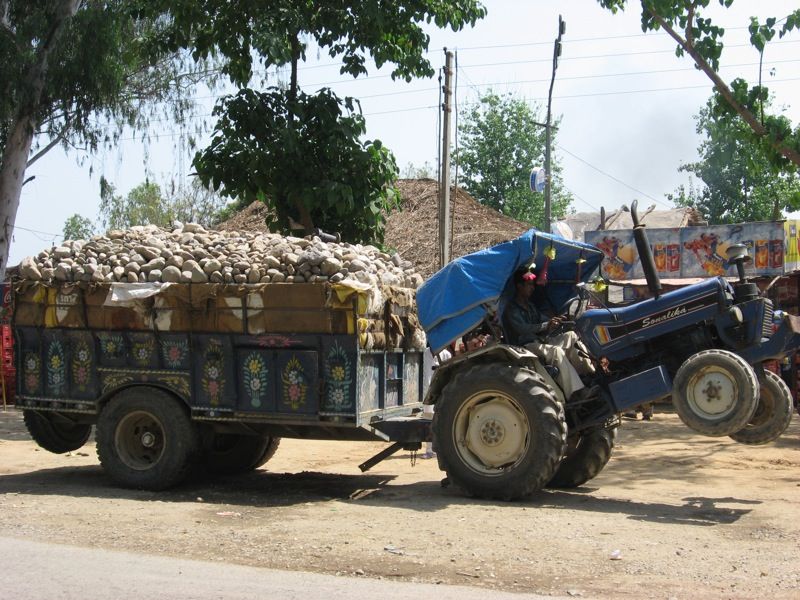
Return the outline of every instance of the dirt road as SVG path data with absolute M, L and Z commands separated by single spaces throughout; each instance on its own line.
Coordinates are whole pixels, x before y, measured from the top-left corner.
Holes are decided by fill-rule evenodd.
M 624 422 L 612 460 L 600 476 L 576 491 L 545 491 L 524 502 L 507 503 L 473 500 L 440 485 L 442 475 L 434 461 L 411 462 L 408 452 L 381 463 L 370 473 L 360 474 L 356 465 L 384 446 L 380 444 L 284 440 L 275 457 L 262 469 L 246 476 L 191 482 L 164 494 L 114 488 L 98 465 L 93 444 L 69 455 L 52 455 L 29 441 L 18 412 L 0 412 L 0 535 L 27 539 L 256 566 L 411 581 L 456 583 L 502 590 L 585 597 L 674 598 L 796 598 L 800 596 L 800 419 L 796 418 L 784 438 L 766 447 L 746 447 L 727 439 L 696 436 L 672 414 L 659 413 L 652 422 Z

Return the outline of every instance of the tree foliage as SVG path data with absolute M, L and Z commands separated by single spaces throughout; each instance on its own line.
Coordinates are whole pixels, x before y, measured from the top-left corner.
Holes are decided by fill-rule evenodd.
M 697 132 L 705 137 L 698 149 L 700 161 L 682 165 L 681 170 L 694 174 L 704 185 L 697 189 L 679 189 L 677 194 L 670 198 L 680 206 L 695 206 L 711 224 L 775 220 L 782 219 L 782 211 L 792 211 L 800 209 L 800 181 L 796 174 L 778 169 L 770 159 L 770 148 L 762 139 L 760 143 L 753 143 L 748 125 L 738 118 L 729 118 L 727 112 L 721 115 L 715 110 L 715 101 L 713 97 L 697 116 Z
M 104 178 L 101 178 L 99 219 L 103 229 L 124 229 L 132 226 L 154 224 L 168 229 L 175 221 L 200 223 L 205 226 L 210 226 L 214 223 L 216 216 L 225 205 L 225 200 L 204 185 L 198 179 L 193 180 L 190 186 L 177 188 L 173 185 L 171 190 L 165 193 L 158 184 L 146 181 L 134 187 L 125 197 L 116 193 L 116 188 Z M 92 222 L 79 215 L 75 215 L 69 219 L 81 219 L 81 223 Z
M 679 57 L 687 53 L 715 85 L 715 93 L 713 111 L 721 118 L 741 118 L 748 127 L 747 133 L 752 139 L 764 141 L 766 155 L 771 164 L 783 171 L 796 171 L 800 165 L 800 127 L 794 127 L 784 115 L 769 114 L 765 110 L 769 97 L 769 89 L 759 84 L 751 87 L 743 78 L 736 78 L 728 86 L 719 75 L 719 63 L 723 48 L 724 29 L 705 17 L 703 11 L 712 0 L 641 0 L 643 31 L 664 29 L 677 43 L 676 53 Z M 752 17 L 749 25 L 750 41 L 755 50 L 762 56 L 768 42 L 776 36 L 782 37 L 800 27 L 800 8 L 782 19 L 771 17 L 762 23 Z M 614 12 L 625 8 L 628 0 L 598 0 L 602 6 Z M 727 8 L 733 4 L 733 0 L 718 0 L 719 4 Z
M 181 121 L 191 106 L 191 86 L 204 67 L 186 55 L 164 49 L 152 41 L 162 35 L 169 22 L 156 13 L 146 17 L 137 13 L 133 0 L 52 0 L 37 2 L 26 0 L 0 0 L 0 185 L 0 278 L 4 270 L 26 169 L 42 155 L 59 144 L 91 152 L 106 144 L 112 144 L 126 126 L 144 130 L 153 117 L 165 114 L 173 121 Z
M 486 12 L 478 0 L 339 0 L 328 2 L 309 0 L 277 0 L 270 2 L 254 2 L 250 0 L 138 0 L 143 13 L 165 12 L 170 15 L 169 28 L 160 39 L 164 47 L 171 50 L 189 47 L 198 58 L 221 54 L 227 59 L 224 71 L 236 85 L 245 86 L 252 78 L 254 61 L 265 69 L 305 60 L 308 50 L 316 48 L 341 62 L 340 73 L 355 76 L 367 74 L 366 62 L 371 56 L 377 68 L 393 63 L 392 77 L 410 80 L 415 77 L 434 75 L 434 71 L 426 55 L 430 39 L 419 24 L 425 22 L 458 30 L 485 16 Z
M 63 240 L 85 240 L 90 238 L 94 233 L 94 227 L 93 223 L 90 219 L 76 213 L 70 216 L 65 222 L 63 230 Z
M 511 217 L 540 227 L 544 227 L 544 194 L 530 191 L 529 177 L 532 167 L 545 164 L 545 129 L 535 124 L 542 120 L 538 114 L 540 107 L 531 108 L 527 102 L 512 95 L 499 95 L 489 90 L 478 103 L 463 111 L 460 117 L 459 146 L 456 157 L 461 185 L 480 202 Z M 553 166 L 551 209 L 554 220 L 564 216 L 572 199 L 570 194 L 562 187 L 561 168 L 554 155 L 550 160 Z M 554 134 L 552 144 L 556 145 Z
M 341 61 L 340 73 L 356 77 L 367 73 L 366 62 L 371 57 L 377 67 L 393 64 L 392 77 L 406 79 L 435 73 L 426 55 L 430 39 L 419 24 L 427 22 L 456 30 L 481 18 L 486 12 L 476 0 L 340 0 L 336 2 L 317 2 L 310 0 L 284 0 L 268 3 L 221 0 L 142 0 L 142 8 L 168 11 L 171 16 L 169 32 L 161 39 L 166 49 L 192 48 L 195 58 L 220 54 L 226 58 L 225 72 L 236 86 L 246 86 L 254 75 L 254 63 L 266 68 L 291 65 L 291 79 L 288 90 L 245 91 L 220 101 L 214 111 L 219 120 L 211 147 L 197 155 L 194 164 L 200 176 L 234 198 L 237 194 L 266 201 L 273 210 L 270 228 L 286 232 L 294 220 L 309 234 L 317 227 L 341 232 L 348 241 L 381 241 L 384 209 L 392 203 L 394 192 L 387 184 L 397 175 L 393 156 L 379 143 L 360 140 L 365 131 L 363 117 L 354 111 L 355 103 L 351 98 L 340 99 L 325 89 L 313 96 L 298 92 L 298 64 L 312 48 Z
M 346 240 L 365 242 L 382 240 L 383 214 L 393 207 L 396 191 L 392 186 L 398 169 L 391 153 L 378 142 L 362 142 L 358 140 L 365 132 L 365 124 L 352 99 L 341 100 L 327 89 L 313 96 L 300 93 L 294 101 L 275 88 L 262 93 L 248 89 L 224 100 L 215 110 L 220 117 L 210 146 L 198 154 L 194 163 L 202 180 L 219 188 L 223 195 L 247 200 L 268 199 L 274 210 L 267 223 L 272 230 L 289 231 L 294 221 L 300 222 L 300 216 L 295 209 L 298 203 L 304 206 L 314 223 L 333 224 Z M 286 115 L 293 115 L 297 120 L 291 126 Z

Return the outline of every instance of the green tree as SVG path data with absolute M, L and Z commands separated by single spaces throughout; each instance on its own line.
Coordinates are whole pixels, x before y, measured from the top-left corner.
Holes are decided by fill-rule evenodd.
M 796 171 L 800 164 L 800 127 L 793 127 L 789 119 L 783 115 L 769 114 L 765 110 L 769 100 L 769 89 L 759 84 L 751 87 L 742 77 L 734 80 L 728 86 L 719 75 L 719 62 L 723 49 L 724 29 L 714 24 L 703 12 L 711 0 L 641 0 L 642 18 L 642 31 L 664 29 L 677 43 L 676 55 L 681 56 L 688 54 L 713 83 L 715 88 L 714 111 L 718 115 L 732 120 L 737 117 L 747 124 L 749 136 L 755 141 L 763 142 L 770 162 L 782 171 Z M 767 44 L 777 35 L 781 37 L 800 27 L 800 9 L 781 19 L 770 17 L 763 23 L 752 17 L 749 26 L 750 42 L 762 58 Z M 628 0 L 598 0 L 602 6 L 614 12 L 625 8 Z M 719 0 L 720 5 L 731 7 L 733 0 Z
M 700 161 L 682 165 L 681 170 L 692 173 L 702 181 L 705 186 L 688 194 L 680 194 L 672 198 L 678 205 L 696 207 L 711 224 L 774 220 L 782 219 L 782 211 L 792 211 L 800 209 L 800 180 L 795 173 L 780 169 L 770 159 L 770 150 L 765 143 L 753 143 L 749 127 L 742 119 L 733 118 L 715 111 L 715 102 L 713 97 L 697 116 L 697 132 L 705 137 L 698 149 Z
M 226 201 L 195 178 L 188 187 L 178 187 L 173 183 L 169 193 L 164 193 L 158 184 L 146 181 L 133 188 L 126 196 L 117 194 L 115 186 L 101 176 L 100 204 L 99 211 L 101 225 L 107 229 L 124 229 L 132 226 L 154 224 L 168 229 L 175 221 L 198 223 L 211 228 Z M 65 228 L 69 227 L 71 232 L 80 232 L 91 231 L 91 220 L 76 214 L 68 219 Z
M 199 177 L 228 195 L 241 194 L 236 200 L 261 199 L 270 205 L 275 216 L 270 225 L 274 230 L 286 231 L 292 219 L 299 222 L 308 234 L 316 225 L 345 234 L 350 240 L 381 240 L 382 213 L 393 204 L 395 193 L 390 184 L 396 173 L 393 156 L 377 141 L 363 142 L 364 123 L 352 98 L 339 99 L 326 89 L 314 96 L 298 93 L 297 67 L 311 47 L 342 61 L 341 73 L 355 77 L 367 73 L 366 60 L 371 57 L 377 67 L 393 63 L 392 77 L 406 79 L 435 73 L 425 54 L 430 40 L 419 24 L 426 21 L 456 30 L 481 18 L 486 12 L 476 0 L 341 0 L 337 2 L 315 2 L 311 0 L 284 0 L 267 3 L 221 0 L 142 0 L 142 5 L 169 12 L 171 32 L 163 38 L 167 49 L 192 48 L 197 58 L 219 53 L 227 59 L 225 71 L 235 85 L 246 86 L 252 77 L 254 61 L 265 67 L 292 65 L 288 90 L 271 89 L 261 93 L 245 89 L 232 98 L 223 99 L 214 110 L 219 119 L 212 146 L 194 158 Z M 238 160 L 255 168 L 234 165 L 224 150 L 236 150 Z M 268 140 L 281 140 L 288 145 L 270 146 L 255 136 L 254 132 Z M 319 143 L 304 137 L 311 133 L 322 136 Z M 271 127 L 280 127 L 283 131 L 267 131 L 263 119 Z M 301 174 L 302 178 L 283 176 L 288 173 Z
M 434 167 L 426 160 L 419 168 L 410 161 L 403 170 L 401 177 L 405 179 L 431 179 L 436 178 L 436 173 Z
M 27 0 L 0 0 L 0 144 L 2 151 L 0 162 L 0 280 L 4 275 L 12 232 L 27 167 L 56 145 L 80 146 L 92 152 L 105 143 L 111 144 L 125 126 L 144 129 L 158 107 L 166 107 L 172 119 L 181 120 L 190 104 L 188 99 L 194 77 L 201 69 L 200 65 L 172 51 L 158 49 L 150 41 L 161 36 L 169 22 L 160 17 L 143 18 L 133 12 L 133 0 L 50 0 L 34 2 Z M 181 70 L 191 64 L 189 72 Z
M 531 107 L 527 102 L 510 94 L 498 95 L 490 90 L 473 106 L 464 110 L 460 116 L 459 147 L 455 157 L 459 166 L 461 185 L 480 202 L 511 217 L 540 227 L 544 227 L 544 194 L 530 191 L 529 177 L 532 167 L 544 164 L 545 148 L 545 129 L 535 124 L 542 121 L 538 114 L 540 106 Z M 564 216 L 572 199 L 568 191 L 564 189 L 561 178 L 561 168 L 557 159 L 554 155 L 551 160 L 553 166 L 552 183 L 552 215 L 554 220 Z
M 160 185 L 149 182 L 145 182 L 135 187 L 124 197 L 116 194 L 115 187 L 104 178 L 101 178 L 101 201 L 99 211 L 102 224 L 106 229 L 125 229 L 137 225 L 147 225 L 152 224 L 168 228 L 177 217 L 173 206 L 163 198 Z
M 212 189 L 206 186 L 197 178 L 193 178 L 188 186 L 176 186 L 173 181 L 170 191 L 166 195 L 164 201 L 172 207 L 176 220 L 186 223 L 198 223 L 206 227 L 211 227 L 220 220 L 219 215 L 229 203 Z
M 65 221 L 63 232 L 63 240 L 85 240 L 94 235 L 94 226 L 91 220 L 78 214 L 74 214 Z
M 378 142 L 360 142 L 359 138 L 365 133 L 365 122 L 350 99 L 343 101 L 327 90 L 311 96 L 301 93 L 293 100 L 278 90 L 262 92 L 246 89 L 224 100 L 214 111 L 220 116 L 211 145 L 197 155 L 194 163 L 203 182 L 220 182 L 222 194 L 228 197 L 269 200 L 274 209 L 266 221 L 271 230 L 289 231 L 293 220 L 299 220 L 295 207 L 300 203 L 304 204 L 312 223 L 324 224 L 350 241 L 366 242 L 382 240 L 384 212 L 394 205 L 395 192 L 391 185 L 396 177 L 397 169 L 393 156 Z M 287 122 L 289 113 L 297 118 L 292 126 Z M 340 113 L 343 107 L 350 113 L 346 117 Z

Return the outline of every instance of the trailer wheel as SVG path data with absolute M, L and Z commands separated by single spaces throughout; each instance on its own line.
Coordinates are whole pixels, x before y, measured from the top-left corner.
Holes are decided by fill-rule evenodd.
M 79 449 L 87 442 L 91 434 L 92 424 L 84 424 L 74 423 L 65 418 L 60 418 L 56 414 L 51 415 L 33 410 L 23 410 L 23 419 L 26 427 L 32 439 L 42 448 L 52 453 L 61 454 Z
M 606 429 L 595 430 L 585 433 L 578 433 L 568 436 L 566 453 L 553 477 L 546 486 L 553 488 L 576 488 L 597 476 L 603 469 L 609 461 L 614 447 L 617 430 L 617 426 Z
M 791 422 L 793 411 L 793 400 L 791 391 L 784 381 L 777 375 L 769 371 L 765 371 L 765 379 L 761 381 L 759 401 L 754 415 L 744 428 L 730 435 L 733 440 L 744 444 L 755 445 L 768 443 L 780 437 L 786 430 Z
M 152 490 L 165 489 L 182 481 L 188 473 L 191 459 L 199 448 L 197 432 L 181 402 L 175 397 L 160 389 L 140 386 L 126 389 L 113 397 L 101 412 L 97 427 L 97 449 L 100 462 L 112 479 L 122 486 Z
M 542 378 L 532 370 L 494 363 L 474 365 L 459 373 L 445 386 L 436 407 L 433 426 L 440 463 L 450 480 L 469 494 L 480 497 L 510 500 L 527 496 L 540 489 L 552 478 L 565 447 L 566 431 L 563 408 Z
M 230 475 L 244 473 L 257 469 L 268 461 L 275 454 L 280 442 L 280 438 L 268 436 L 212 433 L 204 440 L 202 454 L 204 467 L 211 473 L 221 475 Z
M 758 380 L 751 366 L 740 356 L 726 350 L 712 349 L 699 352 L 689 357 L 678 370 L 674 379 L 672 398 L 675 409 L 682 421 L 689 427 L 702 434 L 716 437 L 729 435 L 743 429 L 755 413 L 759 392 Z

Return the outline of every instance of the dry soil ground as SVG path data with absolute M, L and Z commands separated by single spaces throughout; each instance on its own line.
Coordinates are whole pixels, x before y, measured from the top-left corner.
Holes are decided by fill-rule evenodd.
M 386 461 L 367 474 L 360 474 L 356 465 L 384 446 L 378 444 L 284 440 L 275 457 L 262 469 L 244 476 L 191 482 L 169 492 L 155 493 L 114 488 L 98 465 L 93 444 L 68 455 L 51 455 L 29 440 L 17 411 L 0 412 L 0 535 L 12 537 L 286 569 L 405 580 L 467 584 L 489 588 L 563 596 L 641 598 L 800 598 L 800 419 L 796 418 L 783 439 L 764 447 L 745 447 L 725 438 L 703 438 L 686 429 L 673 414 L 657 413 L 654 422 L 624 422 L 612 460 L 600 476 L 575 491 L 545 491 L 526 501 L 510 503 L 473 500 L 439 484 L 442 476 L 434 460 L 412 462 L 408 452 Z

